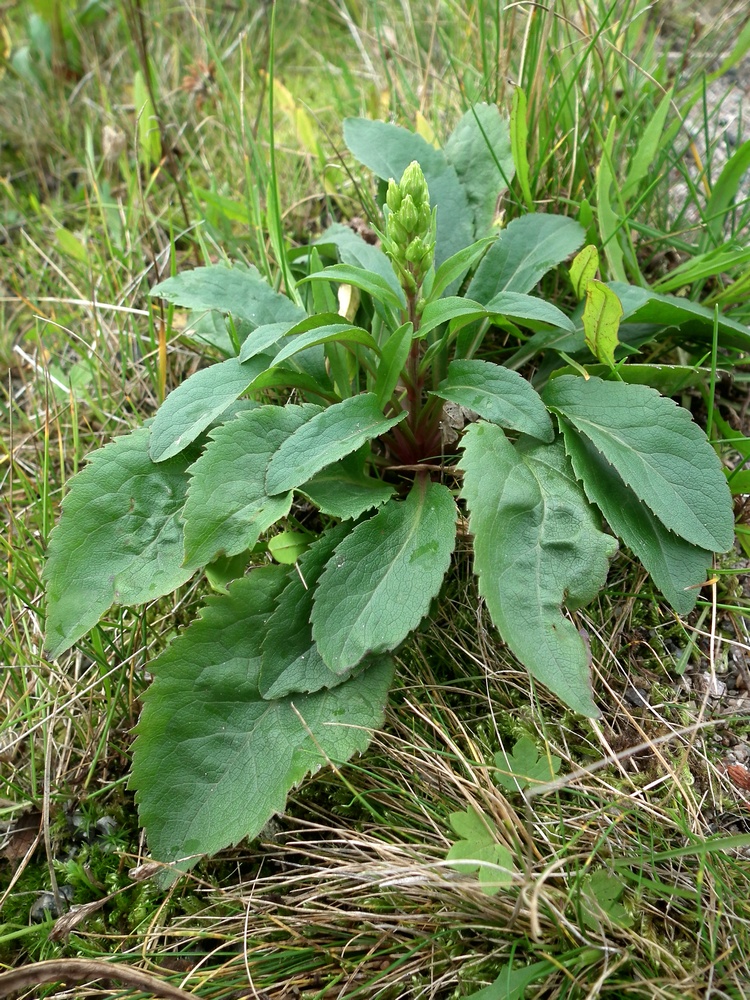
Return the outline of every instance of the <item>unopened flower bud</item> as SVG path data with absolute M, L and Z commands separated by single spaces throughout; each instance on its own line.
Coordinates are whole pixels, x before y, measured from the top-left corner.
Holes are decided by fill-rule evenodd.
M 417 161 L 412 161 L 403 173 L 400 185 L 400 188 L 403 195 L 410 195 L 416 207 L 421 206 L 425 202 L 429 203 L 429 194 L 426 182 L 420 166 Z
M 401 207 L 402 197 L 402 193 L 399 186 L 393 178 L 389 180 L 386 198 L 386 204 L 392 213 L 397 213 Z
M 410 236 L 416 233 L 419 221 L 420 215 L 410 195 L 406 194 L 403 198 L 401 206 L 398 215 L 399 220 L 407 232 Z

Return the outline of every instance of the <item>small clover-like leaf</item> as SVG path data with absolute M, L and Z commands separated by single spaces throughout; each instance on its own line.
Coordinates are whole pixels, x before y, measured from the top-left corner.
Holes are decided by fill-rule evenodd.
M 509 792 L 522 790 L 530 786 L 549 783 L 559 771 L 561 764 L 561 758 L 551 755 L 540 754 L 532 738 L 524 736 L 516 742 L 511 753 L 507 753 L 504 749 L 495 754 L 495 764 L 498 770 L 495 776 L 496 782 Z
M 479 869 L 479 881 L 483 892 L 488 895 L 495 895 L 504 886 L 511 885 L 514 871 L 513 856 L 507 847 L 499 842 L 496 829 L 489 819 L 469 805 L 466 810 L 450 814 L 449 821 L 452 827 L 461 839 L 455 842 L 446 855 L 447 861 L 454 862 L 451 866 L 460 872 L 470 874 Z
M 600 868 L 588 877 L 580 893 L 580 899 L 583 906 L 583 918 L 586 925 L 593 929 L 597 929 L 601 923 L 602 916 L 621 928 L 627 928 L 633 925 L 633 918 L 619 901 L 624 893 L 624 886 L 621 880 Z

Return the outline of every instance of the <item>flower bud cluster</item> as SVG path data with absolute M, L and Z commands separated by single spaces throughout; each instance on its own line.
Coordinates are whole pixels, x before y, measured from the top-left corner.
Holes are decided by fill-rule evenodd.
M 386 230 L 383 245 L 392 262 L 403 288 L 412 295 L 418 291 L 434 260 L 436 219 L 436 210 L 431 210 L 427 185 L 419 164 L 415 160 L 405 169 L 400 183 L 390 179 L 386 197 Z

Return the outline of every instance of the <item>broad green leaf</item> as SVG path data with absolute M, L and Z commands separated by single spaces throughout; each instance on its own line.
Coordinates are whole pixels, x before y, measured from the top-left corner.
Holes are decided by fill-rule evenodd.
M 461 466 L 464 472 L 462 494 L 470 510 L 470 529 L 474 536 L 474 563 L 483 597 L 503 639 L 530 672 L 573 709 L 591 717 L 599 714 L 592 698 L 587 649 L 575 626 L 560 610 L 563 603 L 576 608 L 593 598 L 606 579 L 609 559 L 617 548 L 616 540 L 600 532 L 597 513 L 590 507 L 565 458 L 562 444 L 514 448 L 499 427 L 478 421 L 464 433 Z
M 597 359 L 613 368 L 616 366 L 614 353 L 619 343 L 618 332 L 623 311 L 619 298 L 605 283 L 591 278 L 586 284 L 584 305 L 582 320 L 586 345 Z
M 600 239 L 609 267 L 611 279 L 623 282 L 627 281 L 623 260 L 623 253 L 619 240 L 619 234 L 622 227 L 621 221 L 612 206 L 611 191 L 616 182 L 612 162 L 616 123 L 617 119 L 613 118 L 602 148 L 602 155 L 596 171 L 597 215 Z
M 392 332 L 382 347 L 375 383 L 373 388 L 380 408 L 385 410 L 398 383 L 409 355 L 412 344 L 413 332 L 413 324 L 409 321 Z
M 154 462 L 160 462 L 175 456 L 192 442 L 219 416 L 224 413 L 267 367 L 270 359 L 267 355 L 261 355 L 241 364 L 236 356 L 198 371 L 170 393 L 158 410 L 150 429 L 149 455 Z
M 524 1000 L 526 987 L 537 981 L 558 971 L 558 965 L 548 961 L 541 961 L 525 967 L 514 969 L 511 962 L 506 965 L 492 984 L 468 996 L 464 1000 Z
M 561 764 L 561 758 L 553 755 L 540 754 L 533 740 L 528 737 L 522 737 L 515 744 L 511 753 L 502 750 L 494 755 L 495 765 L 498 770 L 494 775 L 494 780 L 508 792 L 523 791 L 526 787 L 549 783 L 559 771 Z
M 583 300 L 588 282 L 594 279 L 599 267 L 599 258 L 597 248 L 589 243 L 576 256 L 572 262 L 569 271 L 575 295 L 579 301 Z
M 289 512 L 292 501 L 291 489 L 272 498 L 265 491 L 265 473 L 271 459 L 283 442 L 321 410 L 318 406 L 305 404 L 284 406 L 268 405 L 243 413 L 211 432 L 210 441 L 200 458 L 190 469 L 191 481 L 183 515 L 185 526 L 185 566 L 195 569 L 212 561 L 220 554 L 233 556 L 253 546 L 261 534 Z
M 616 382 L 609 382 L 593 377 L 586 380 L 572 376 L 562 376 L 548 383 L 543 395 L 546 404 L 591 441 L 607 462 L 614 466 L 623 481 L 666 527 L 693 544 L 712 551 L 723 552 L 731 548 L 734 538 L 734 522 L 731 497 L 719 459 L 701 429 L 693 422 L 689 412 L 649 387 Z
M 283 346 L 273 359 L 272 366 L 280 365 L 289 358 L 301 351 L 317 345 L 331 342 L 344 343 L 356 343 L 361 344 L 379 353 L 378 347 L 373 337 L 368 331 L 347 323 L 339 323 L 334 325 L 326 325 L 296 336 Z
M 578 223 L 567 217 L 536 213 L 532 213 L 513 220 L 501 233 L 497 240 L 484 256 L 467 291 L 467 296 L 485 305 L 503 290 L 527 294 L 548 271 L 555 267 L 580 248 L 586 234 Z
M 680 297 L 658 294 L 649 289 L 611 281 L 608 286 L 618 295 L 624 310 L 623 323 L 634 324 L 653 324 L 656 335 L 678 330 L 684 340 L 691 337 L 710 343 L 713 337 L 714 323 L 714 310 Z M 744 351 L 750 351 L 750 328 L 728 317 L 718 314 L 719 342 L 721 346 L 736 347 Z
M 505 291 L 497 294 L 486 305 L 487 312 L 495 314 L 500 318 L 510 319 L 521 326 L 527 326 L 535 330 L 540 323 L 568 331 L 575 331 L 575 325 L 563 312 L 551 303 L 531 295 L 510 291 Z
M 562 427 L 567 453 L 589 500 L 597 505 L 612 529 L 638 557 L 651 576 L 656 585 L 678 614 L 687 615 L 695 605 L 712 559 L 711 553 L 686 541 L 665 527 L 624 483 L 612 465 L 607 462 L 588 440 L 564 422 Z
M 647 176 L 656 155 L 660 150 L 663 131 L 672 102 L 673 89 L 666 93 L 646 123 L 638 139 L 638 144 L 631 158 L 627 176 L 621 188 L 621 198 L 626 202 L 636 191 L 639 185 Z
M 381 435 L 401 421 L 406 415 L 405 411 L 394 418 L 385 418 L 373 392 L 351 397 L 324 410 L 284 441 L 270 462 L 266 475 L 266 488 L 270 496 L 296 488 L 304 484 L 324 468 L 358 449 L 364 442 Z
M 357 676 L 332 690 L 271 701 L 260 696 L 261 645 L 267 620 L 289 575 L 279 567 L 260 568 L 230 586 L 228 596 L 209 597 L 200 616 L 148 667 L 155 679 L 143 696 L 143 710 L 137 729 L 131 782 L 153 857 L 161 862 L 177 862 L 176 870 L 188 869 L 201 855 L 212 854 L 244 838 L 254 838 L 273 815 L 283 811 L 287 794 L 307 774 L 330 762 L 342 763 L 368 746 L 371 731 L 381 724 L 394 665 L 383 657 Z
M 706 225 L 707 229 L 705 243 L 709 238 L 716 245 L 723 243 L 723 235 L 726 222 L 726 216 L 737 195 L 739 187 L 750 168 L 750 139 L 740 145 L 725 164 L 712 190 L 705 209 Z M 705 245 L 700 249 L 706 249 Z
M 508 123 L 501 115 L 496 105 L 478 103 L 469 108 L 457 124 L 444 147 L 445 156 L 455 169 L 459 179 L 466 192 L 473 219 L 473 231 L 476 238 L 485 236 L 493 225 L 499 193 L 509 186 L 515 173 Z
M 388 283 L 399 300 L 405 305 L 402 289 L 390 261 L 381 249 L 367 242 L 347 225 L 336 223 L 326 229 L 315 243 L 319 247 L 330 243 L 336 247 L 342 263 L 356 266 L 379 275 Z
M 442 263 L 435 274 L 429 291 L 428 300 L 431 303 L 440 298 L 449 286 L 469 271 L 495 241 L 497 237 L 493 235 L 482 239 L 470 245 Z
M 506 846 L 498 842 L 497 831 L 493 823 L 471 806 L 464 811 L 450 814 L 449 822 L 461 839 L 454 843 L 446 855 L 446 860 L 454 862 L 451 866 L 460 872 L 470 874 L 479 868 L 479 881 L 485 895 L 496 895 L 502 887 L 511 885 L 515 868 L 512 854 Z
M 273 612 L 264 628 L 261 666 L 258 686 L 262 697 L 271 700 L 299 692 L 311 693 L 325 687 L 335 687 L 347 677 L 333 673 L 323 660 L 313 639 L 310 621 L 316 584 L 335 548 L 351 529 L 351 525 L 339 525 L 324 532 L 301 557 L 298 564 L 299 572 L 292 573 L 286 586 L 279 596 Z
M 368 654 L 394 649 L 421 621 L 439 590 L 448 567 L 455 542 L 457 506 L 446 486 L 419 480 L 415 483 L 405 501 L 390 500 L 376 515 L 357 525 L 337 548 L 320 579 L 315 596 L 312 619 L 313 635 L 324 660 L 335 673 L 343 673 L 361 661 Z
M 419 328 L 419 335 L 424 336 L 442 324 L 460 318 L 468 322 L 472 322 L 477 319 L 481 319 L 487 317 L 487 309 L 479 303 L 464 297 L 451 296 L 429 302 L 423 310 Z
M 272 557 L 280 564 L 289 565 L 295 564 L 310 544 L 311 536 L 305 533 L 289 530 L 285 530 L 273 536 L 268 543 L 268 550 Z
M 331 281 L 350 284 L 368 293 L 376 300 L 397 311 L 401 311 L 404 307 L 404 303 L 397 295 L 389 283 L 377 273 L 370 272 L 362 268 L 346 264 L 334 264 L 321 271 L 300 280 L 299 285 L 312 282 L 325 281 Z
M 183 567 L 183 532 L 180 516 L 188 483 L 187 468 L 196 455 L 192 452 L 156 465 L 148 456 L 149 429 L 140 428 L 110 443 L 90 456 L 87 466 L 73 478 L 63 503 L 61 519 L 51 533 L 44 577 L 47 587 L 46 645 L 50 657 L 59 656 L 98 622 L 101 615 L 113 604 L 131 605 L 150 601 L 174 590 L 188 580 L 193 571 Z
M 415 159 L 419 162 L 428 185 L 431 206 L 438 206 L 435 263 L 436 270 L 446 260 L 473 242 L 473 217 L 466 190 L 444 152 L 436 149 L 419 136 L 393 124 L 352 118 L 344 120 L 343 131 L 345 143 L 356 158 L 384 181 L 392 179 L 399 181 L 406 167 Z
M 299 492 L 317 506 L 322 513 L 345 520 L 358 517 L 367 510 L 382 505 L 392 496 L 394 489 L 392 485 L 366 475 L 356 464 L 346 458 L 325 468 L 299 488 Z
M 513 92 L 510 120 L 510 137 L 513 161 L 516 167 L 516 175 L 527 210 L 532 213 L 534 209 L 533 199 L 529 179 L 529 167 L 527 153 L 528 136 L 527 115 L 527 100 L 524 90 L 517 86 Z
M 230 268 L 223 265 L 213 265 L 182 272 L 156 285 L 150 292 L 152 297 L 160 297 L 177 305 L 194 309 L 208 309 L 231 314 L 248 321 L 257 327 L 272 323 L 295 322 L 304 319 L 304 311 L 294 304 L 290 299 L 274 290 L 263 280 L 255 269 Z
M 554 429 L 547 409 L 539 396 L 528 381 L 515 372 L 493 363 L 480 360 L 457 360 L 450 363 L 446 377 L 433 394 L 474 411 L 491 422 L 526 433 L 543 441 L 550 442 L 554 439 Z

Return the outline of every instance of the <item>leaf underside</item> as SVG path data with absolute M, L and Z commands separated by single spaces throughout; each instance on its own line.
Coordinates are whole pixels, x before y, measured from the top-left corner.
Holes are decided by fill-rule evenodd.
M 592 698 L 587 650 L 574 624 L 560 612 L 563 602 L 575 609 L 592 599 L 606 580 L 609 559 L 617 548 L 616 540 L 598 530 L 596 512 L 590 507 L 567 462 L 561 442 L 551 445 L 531 445 L 524 441 L 514 448 L 499 427 L 479 421 L 470 427 L 463 437 L 464 454 L 460 462 L 464 473 L 462 494 L 470 510 L 470 529 L 474 536 L 474 561 L 483 597 L 503 639 L 530 672 L 566 703 L 586 716 L 599 715 Z
M 269 701 L 262 698 L 258 687 L 265 623 L 289 577 L 285 567 L 261 568 L 231 585 L 227 596 L 208 598 L 201 615 L 149 667 L 155 679 L 144 695 L 142 716 L 138 724 L 131 781 L 153 858 L 165 862 L 175 862 L 174 871 L 187 870 L 200 855 L 211 854 L 244 838 L 256 836 L 271 817 L 284 809 L 287 793 L 309 773 L 329 762 L 342 763 L 368 746 L 372 730 L 380 726 L 394 667 L 390 658 L 380 658 L 359 675 L 331 690 Z

